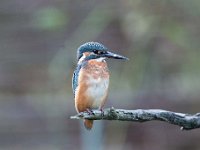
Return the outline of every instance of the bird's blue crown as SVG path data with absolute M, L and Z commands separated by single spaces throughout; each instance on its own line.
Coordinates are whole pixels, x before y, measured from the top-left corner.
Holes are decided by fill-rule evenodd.
M 101 51 L 106 50 L 108 50 L 107 47 L 104 46 L 104 45 L 97 42 L 89 42 L 85 43 L 78 48 L 77 53 L 77 59 L 79 60 L 82 56 L 84 52 L 92 52 L 94 50 L 103 50 Z

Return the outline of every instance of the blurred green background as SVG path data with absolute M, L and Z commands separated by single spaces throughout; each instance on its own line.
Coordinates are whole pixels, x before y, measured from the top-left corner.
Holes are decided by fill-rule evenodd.
M 111 107 L 129 109 L 141 109 L 157 108 L 186 113 L 195 113 L 200 111 L 200 17 L 200 0 L 153 0 L 149 1 L 131 0 L 96 1 L 88 0 L 84 1 L 78 0 L 0 0 L 0 7 L 0 149 L 5 150 L 74 150 L 78 149 L 85 150 L 125 150 L 200 150 L 199 140 L 200 136 L 200 130 L 180 131 L 178 127 L 161 122 L 138 123 L 110 121 L 96 121 L 93 129 L 90 133 L 84 130 L 82 122 L 78 120 L 70 120 L 69 117 L 76 114 L 71 86 L 71 78 L 77 62 L 76 57 L 76 49 L 85 42 L 92 41 L 99 41 L 114 51 L 129 57 L 129 61 L 108 60 L 111 76 L 109 96 L 105 107 Z

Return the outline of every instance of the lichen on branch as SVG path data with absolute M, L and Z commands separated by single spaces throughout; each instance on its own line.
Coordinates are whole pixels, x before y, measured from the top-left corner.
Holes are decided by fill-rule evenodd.
M 197 128 L 200 128 L 200 113 L 197 113 L 193 115 L 175 112 L 159 109 L 142 109 L 130 110 L 120 109 L 116 109 L 112 107 L 113 108 L 108 108 L 103 110 L 103 112 L 99 110 L 92 110 L 93 112 L 92 114 L 87 112 L 82 112 L 74 116 L 69 117 L 72 119 L 80 119 L 99 120 L 109 120 L 128 121 L 141 122 L 152 121 L 154 120 L 167 122 L 171 124 L 177 125 L 181 127 L 181 130 L 189 130 Z

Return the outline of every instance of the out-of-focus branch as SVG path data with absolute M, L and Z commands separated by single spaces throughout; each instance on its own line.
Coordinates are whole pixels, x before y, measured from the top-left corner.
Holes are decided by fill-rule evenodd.
M 92 113 L 84 112 L 82 112 L 74 116 L 69 117 L 72 119 L 80 119 L 99 120 L 111 120 L 128 121 L 143 122 L 150 121 L 154 120 L 167 122 L 171 124 L 177 125 L 181 127 L 181 130 L 189 130 L 197 128 L 200 128 L 200 113 L 195 114 L 193 115 L 174 112 L 158 109 L 150 109 L 146 110 L 142 109 L 132 110 L 116 109 L 112 108 L 107 108 L 109 109 L 105 109 L 103 112 L 99 110 L 93 110 Z

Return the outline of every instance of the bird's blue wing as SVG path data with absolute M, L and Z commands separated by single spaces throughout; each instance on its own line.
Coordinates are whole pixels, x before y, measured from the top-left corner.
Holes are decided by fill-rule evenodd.
M 73 93 L 75 96 L 75 91 L 78 85 L 78 76 L 82 65 L 78 65 L 75 70 L 73 74 L 72 81 L 72 85 Z

